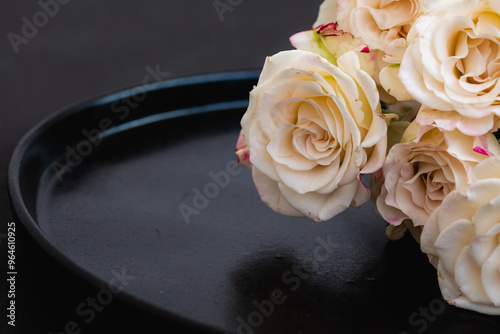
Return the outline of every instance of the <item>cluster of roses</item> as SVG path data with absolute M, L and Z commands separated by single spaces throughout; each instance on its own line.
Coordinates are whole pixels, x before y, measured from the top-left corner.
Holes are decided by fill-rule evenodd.
M 500 314 L 500 145 L 495 135 L 500 125 L 500 0 L 324 0 L 314 29 L 293 35 L 291 41 L 296 50 L 285 51 L 267 58 L 258 83 L 250 94 L 249 107 L 241 122 L 242 130 L 236 149 L 240 162 L 251 168 L 255 185 L 263 201 L 275 211 L 290 216 L 306 216 L 318 221 L 329 219 L 349 207 L 358 207 L 372 198 L 378 212 L 389 224 L 387 231 L 389 238 L 398 239 L 408 228 L 438 271 L 439 284 L 444 298 L 453 305 L 488 314 Z M 362 182 L 361 175 L 370 175 L 369 187 Z

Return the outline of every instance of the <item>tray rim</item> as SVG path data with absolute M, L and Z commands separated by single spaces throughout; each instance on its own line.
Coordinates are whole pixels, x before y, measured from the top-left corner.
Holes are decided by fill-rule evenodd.
M 53 124 L 57 124 L 64 117 L 84 110 L 93 105 L 120 98 L 133 96 L 135 88 L 142 87 L 147 92 L 164 89 L 164 88 L 188 86 L 194 84 L 207 83 L 207 84 L 240 79 L 257 81 L 261 70 L 245 70 L 243 71 L 231 71 L 178 77 L 165 80 L 154 84 L 142 85 L 137 84 L 86 98 L 62 108 L 44 118 L 23 135 L 15 147 L 8 165 L 8 195 L 14 216 L 18 219 L 34 240 L 49 256 L 65 268 L 83 279 L 95 287 L 99 288 L 105 285 L 106 281 L 72 260 L 51 241 L 45 234 L 27 208 L 21 190 L 19 173 L 22 161 L 27 149 L 33 141 L 37 134 Z M 184 326 L 189 326 L 194 329 L 204 332 L 225 333 L 220 329 L 172 312 L 157 306 L 124 290 L 115 297 L 155 315 L 160 316 Z

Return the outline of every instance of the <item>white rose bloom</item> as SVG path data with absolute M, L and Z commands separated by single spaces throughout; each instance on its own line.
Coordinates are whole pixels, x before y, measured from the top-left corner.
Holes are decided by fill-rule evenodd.
M 400 64 L 407 47 L 406 37 L 416 19 L 420 14 L 423 0 L 390 0 L 386 1 L 378 0 L 373 1 L 359 0 L 325 0 L 320 7 L 318 18 L 314 26 L 316 27 L 321 24 L 327 24 L 331 22 L 338 22 L 339 28 L 361 39 L 362 43 L 366 44 L 376 57 L 377 67 L 374 77 L 376 81 L 390 96 L 382 95 L 384 101 L 389 102 L 395 99 L 400 101 L 413 99 L 399 78 Z
M 412 25 L 420 13 L 422 0 L 374 0 L 370 1 L 362 0 L 338 0 L 337 5 L 337 12 L 339 26 L 340 28 L 353 34 L 354 36 L 359 37 L 372 49 L 384 51 L 391 43 L 395 42 L 392 47 L 395 49 L 397 44 L 403 43 L 396 40 L 405 39 Z
M 428 254 L 431 263 L 437 268 L 439 284 L 444 298 L 451 304 L 459 307 L 493 315 L 500 315 L 500 157 L 492 157 L 478 164 L 474 171 L 475 179 L 466 192 L 454 191 L 447 196 L 440 207 L 430 217 L 422 232 L 421 239 L 421 250 Z
M 331 62 L 332 64 L 337 65 L 337 59 L 342 55 L 350 51 L 355 51 L 359 59 L 361 68 L 365 72 L 373 77 L 375 73 L 376 61 L 375 55 L 370 51 L 366 45 L 362 44 L 359 38 L 355 38 L 352 34 L 347 33 L 338 29 L 337 23 L 330 23 L 321 25 L 312 30 L 304 31 L 295 34 L 290 37 L 290 41 L 293 46 L 299 50 L 308 51 L 315 53 Z
M 408 37 L 409 45 L 401 63 L 399 77 L 411 95 L 417 100 L 430 108 L 445 111 L 433 117 L 425 117 L 466 124 L 468 119 L 474 119 L 466 131 L 470 135 L 480 135 L 497 128 L 497 119 L 500 114 L 500 41 L 500 2 L 484 0 L 428 0 L 424 11 L 412 28 Z
M 318 221 L 330 219 L 350 206 L 360 206 L 369 199 L 370 192 L 360 179 L 360 174 L 372 172 L 380 168 L 385 158 L 387 124 L 381 112 L 376 84 L 370 76 L 360 69 L 359 60 L 355 52 L 346 52 L 337 61 L 338 67 L 316 54 L 306 51 L 295 50 L 282 52 L 267 58 L 257 86 L 250 92 L 250 103 L 241 123 L 245 139 L 250 151 L 250 160 L 254 182 L 263 201 L 275 211 L 286 215 L 297 216 L 306 216 Z
M 413 124 L 407 129 L 403 138 L 403 143 L 396 144 L 390 150 L 382 170 L 384 181 L 381 191 L 376 203 L 378 210 L 384 219 L 392 225 L 398 226 L 406 220 L 411 220 L 414 226 L 421 226 L 425 225 L 431 213 L 438 208 L 445 197 L 451 192 L 456 189 L 462 190 L 466 189 L 471 179 L 472 168 L 479 162 L 487 158 L 491 151 L 500 152 L 500 148 L 494 136 L 490 135 L 477 138 L 465 135 L 457 131 L 443 131 L 435 127 L 428 127 L 420 128 Z M 415 139 L 409 142 L 407 137 L 418 131 Z

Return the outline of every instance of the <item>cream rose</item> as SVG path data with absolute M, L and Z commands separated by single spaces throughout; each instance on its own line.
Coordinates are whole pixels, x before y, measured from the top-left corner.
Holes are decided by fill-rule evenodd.
M 317 27 L 314 29 L 297 33 L 290 37 L 290 41 L 293 46 L 299 50 L 308 51 L 315 53 L 331 62 L 332 64 L 337 65 L 337 59 L 342 55 L 350 51 L 356 52 L 360 63 L 361 69 L 369 75 L 373 77 L 375 73 L 376 61 L 376 57 L 369 49 L 359 38 L 355 38 L 352 34 L 347 33 L 338 29 L 337 23 L 328 23 Z
M 411 220 L 414 226 L 424 226 L 432 212 L 438 208 L 445 197 L 455 189 L 465 190 L 469 182 L 472 169 L 477 163 L 487 158 L 491 150 L 498 152 L 500 147 L 493 135 L 476 138 L 464 135 L 458 131 L 443 131 L 435 127 L 428 127 L 420 128 L 412 123 L 403 136 L 403 143 L 396 144 L 390 149 L 385 163 L 382 169 L 384 182 L 376 202 L 377 208 L 384 219 L 392 225 L 398 226 L 406 220 Z M 411 137 L 416 137 L 413 141 L 408 141 Z
M 373 76 L 375 80 L 383 89 L 381 97 L 385 102 L 392 103 L 395 99 L 400 101 L 413 99 L 399 78 L 400 63 L 407 46 L 406 36 L 412 25 L 420 14 L 423 0 L 393 0 L 385 1 L 377 0 L 373 1 L 355 0 L 325 0 L 321 6 L 315 26 L 323 25 L 338 21 L 340 31 L 344 31 L 351 34 L 360 39 L 362 43 L 366 44 L 376 60 L 376 69 Z
M 452 305 L 486 314 L 500 315 L 500 157 L 491 157 L 478 164 L 474 171 L 474 181 L 466 192 L 454 191 L 445 198 L 442 204 L 430 217 L 422 232 L 421 239 L 421 250 L 428 254 L 431 263 L 437 268 L 439 284 L 444 298 Z
M 359 37 L 372 49 L 385 51 L 388 46 L 400 39 L 405 40 L 410 29 L 421 11 L 421 6 L 422 0 L 376 0 L 372 1 L 360 0 L 338 0 L 337 5 L 337 18 L 340 28 L 353 34 L 354 36 Z M 402 40 L 395 43 L 402 43 Z
M 360 206 L 369 199 L 370 192 L 360 179 L 360 174 L 372 172 L 380 168 L 384 160 L 386 148 L 386 122 L 381 112 L 376 84 L 370 76 L 361 70 L 357 54 L 348 51 L 337 60 L 338 67 L 312 52 L 294 50 L 282 52 L 267 58 L 257 86 L 252 90 L 248 109 L 241 121 L 243 131 L 250 153 L 254 182 L 263 201 L 274 210 L 285 215 L 306 216 L 318 221 L 330 219 L 350 206 Z
M 467 134 L 472 135 L 481 135 L 496 128 L 497 119 L 500 114 L 500 28 L 500 2 L 484 0 L 465 0 L 455 1 L 429 0 L 422 15 L 414 24 L 408 37 L 410 43 L 401 63 L 399 77 L 413 97 L 430 108 L 445 111 L 435 115 L 434 119 L 450 122 L 466 123 L 472 118 Z

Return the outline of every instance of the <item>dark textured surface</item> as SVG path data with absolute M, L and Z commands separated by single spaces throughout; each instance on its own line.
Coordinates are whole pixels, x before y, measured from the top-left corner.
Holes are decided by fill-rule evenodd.
M 111 279 L 112 269 L 135 268 L 140 274 L 130 285 L 130 292 L 143 297 L 156 297 L 156 305 L 183 312 L 186 317 L 236 331 L 236 317 L 246 317 L 256 309 L 252 302 L 269 299 L 274 289 L 281 289 L 288 297 L 258 329 L 268 333 L 419 333 L 498 333 L 498 319 L 451 308 L 435 317 L 419 315 L 420 310 L 440 302 L 434 272 L 411 239 L 389 244 L 383 238 L 383 228 L 368 206 L 360 211 L 349 210 L 337 220 L 320 225 L 311 222 L 289 221 L 270 213 L 257 200 L 247 172 L 237 176 L 234 185 L 245 187 L 245 193 L 230 187 L 189 225 L 177 224 L 166 213 L 167 205 L 151 203 L 147 194 L 134 194 L 145 186 L 163 191 L 166 179 L 156 179 L 153 173 L 165 171 L 159 166 L 148 166 L 150 173 L 135 169 L 153 159 L 167 164 L 175 149 L 161 131 L 147 131 L 144 137 L 124 136 L 124 140 L 101 145 L 102 155 L 96 154 L 82 169 L 82 174 L 71 174 L 75 189 L 88 190 L 91 185 L 99 185 L 101 195 L 120 195 L 110 203 L 129 204 L 118 209 L 117 216 L 130 211 L 126 226 L 136 233 L 137 224 L 145 224 L 150 230 L 138 229 L 148 241 L 141 248 L 125 247 L 126 253 L 106 252 L 105 229 L 89 224 L 107 213 L 104 206 L 95 193 L 84 193 L 92 203 L 80 204 L 77 211 L 58 206 L 45 214 L 45 226 L 60 227 L 56 214 L 74 218 L 88 238 L 59 239 L 59 245 L 71 258 L 80 262 L 107 281 Z M 70 1 L 15 54 L 6 36 L 10 32 L 21 34 L 23 16 L 30 19 L 41 9 L 35 1 L 2 2 L 0 29 L 4 37 L 0 49 L 0 69 L 3 92 L 0 108 L 0 305 L 3 311 L 6 301 L 6 242 L 1 238 L 7 230 L 7 222 L 14 220 L 7 198 L 7 164 L 14 146 L 25 132 L 54 111 L 94 95 L 141 83 L 147 74 L 146 67 L 158 67 L 172 77 L 229 70 L 258 69 L 266 56 L 289 47 L 288 35 L 308 28 L 313 21 L 320 1 L 263 0 L 243 1 L 221 22 L 210 1 L 185 0 L 107 1 Z M 17 327 L 7 327 L 4 311 L 0 320 L 0 333 L 71 333 L 70 321 L 78 322 L 81 333 L 138 332 L 179 332 L 187 329 L 164 314 L 138 306 L 140 302 L 119 295 L 87 324 L 77 312 L 78 305 L 99 295 L 99 281 L 90 283 L 55 260 L 55 254 L 47 254 L 22 226 L 17 219 L 16 265 L 18 273 L 16 283 Z M 226 119 L 228 128 L 203 135 L 199 133 L 185 144 L 199 145 L 204 156 L 214 157 L 209 165 L 197 164 L 199 168 L 220 168 L 231 158 L 232 142 L 237 134 L 237 125 Z M 167 270 L 166 260 L 178 264 L 171 277 L 176 283 L 181 274 L 201 286 L 173 285 L 166 277 L 163 282 L 171 298 L 158 298 L 158 284 L 146 290 L 140 289 L 157 270 Z M 317 236 L 331 234 L 340 246 L 319 270 L 311 264 Z M 169 251 L 157 264 L 146 269 L 130 256 L 146 250 Z M 83 193 L 72 191 L 66 194 L 60 189 L 39 203 L 42 207 L 71 201 L 71 197 Z M 140 177 L 132 190 L 108 176 L 101 183 L 94 172 Z M 174 191 L 172 197 L 206 184 L 206 171 L 189 179 L 188 187 Z M 231 217 L 249 202 L 253 203 L 239 223 L 218 218 L 221 211 Z M 295 266 L 308 269 L 308 278 L 297 280 L 295 274 L 281 277 Z M 101 246 L 100 252 L 74 252 L 76 246 Z M 197 254 L 209 258 L 209 247 L 218 256 L 202 263 Z M 192 232 L 187 240 L 174 238 L 173 230 L 180 237 Z M 66 136 L 78 136 L 78 131 L 66 129 Z M 59 237 L 66 231 L 58 228 L 51 237 Z M 136 203 L 148 204 L 148 210 L 140 211 Z M 221 232 L 212 239 L 214 224 Z M 160 144 L 151 148 L 146 138 Z M 238 210 L 226 206 L 228 198 Z M 196 156 L 182 158 L 197 162 Z M 171 240 L 173 244 L 161 244 L 162 240 Z M 272 217 L 270 222 L 256 217 Z M 142 144 L 149 147 L 143 155 Z M 115 228 L 109 238 L 116 238 Z M 68 229 L 65 236 L 77 231 Z M 117 154 L 106 155 L 107 149 Z M 196 295 L 190 300 L 182 297 Z M 242 230 L 239 224 L 251 230 Z

